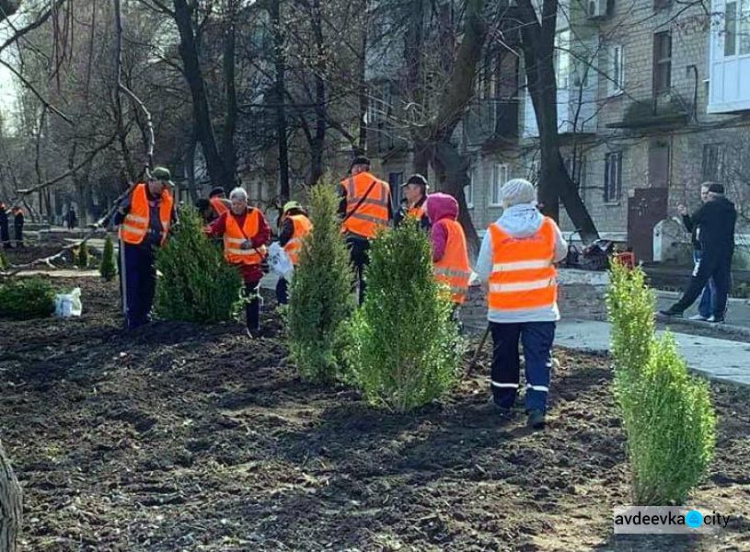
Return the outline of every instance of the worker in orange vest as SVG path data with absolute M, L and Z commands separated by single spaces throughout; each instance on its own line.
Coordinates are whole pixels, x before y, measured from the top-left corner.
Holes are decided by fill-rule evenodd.
M 428 196 L 426 203 L 426 211 L 432 226 L 430 234 L 435 277 L 450 290 L 451 298 L 455 306 L 454 317 L 458 318 L 458 309 L 465 301 L 468 290 L 471 273 L 467 244 L 464 231 L 458 220 L 459 208 L 458 203 L 454 197 L 441 193 L 433 193 Z
M 519 385 L 519 339 L 523 346 L 526 378 L 526 400 L 527 424 L 534 429 L 544 429 L 552 360 L 552 348 L 557 321 L 560 317 L 557 302 L 556 270 L 554 264 L 565 258 L 568 246 L 557 225 L 551 218 L 543 216 L 535 204 L 536 194 L 532 184 L 522 179 L 512 179 L 502 187 L 503 214 L 495 223 L 491 224 L 483 239 L 477 264 L 477 272 L 481 280 L 488 283 L 488 318 L 494 342 L 491 381 L 492 398 L 489 405 L 506 417 L 511 416 Z
M 197 200 L 195 204 L 196 208 L 203 219 L 204 223 L 209 224 L 218 218 L 229 210 L 231 206 L 230 200 L 226 199 L 223 187 L 215 187 L 209 194 L 208 199 L 202 198 Z
M 343 218 L 341 227 L 350 250 L 351 260 L 354 270 L 360 305 L 364 301 L 365 289 L 364 269 L 369 263 L 369 254 L 370 240 L 374 238 L 378 231 L 389 227 L 393 217 L 389 183 L 380 180 L 370 173 L 370 161 L 365 157 L 356 157 L 351 164 L 350 177 L 341 182 L 339 213 Z
M 243 188 L 237 187 L 230 192 L 231 208 L 208 226 L 207 232 L 210 237 L 223 237 L 224 256 L 227 262 L 237 267 L 242 275 L 245 286 L 246 310 L 246 324 L 249 337 L 256 338 L 261 335 L 260 320 L 260 310 L 261 302 L 259 294 L 260 281 L 264 274 L 262 265 L 267 255 L 266 246 L 269 242 L 271 233 L 269 224 L 260 210 L 248 204 L 248 195 Z
M 176 219 L 173 199 L 170 191 L 171 177 L 169 170 L 163 167 L 156 167 L 145 183 L 138 183 L 118 207 L 113 219 L 113 225 L 119 225 L 120 253 L 118 258 L 122 300 L 126 329 L 134 329 L 149 322 L 154 297 L 156 282 L 155 253 L 166 241 L 170 228 Z
M 209 202 L 217 218 L 230 210 L 231 203 L 227 198 L 223 187 L 217 187 L 212 189 L 209 195 Z
M 402 191 L 405 201 L 401 208 L 395 216 L 395 223 L 397 227 L 404 222 L 408 217 L 412 217 L 419 222 L 420 227 L 426 231 L 430 230 L 430 220 L 427 215 L 425 205 L 429 188 L 428 182 L 426 178 L 420 174 L 414 174 L 408 178 L 406 182 L 402 185 Z
M 279 243 L 284 249 L 295 268 L 299 262 L 299 256 L 302 246 L 302 239 L 311 232 L 313 226 L 305 211 L 299 203 L 295 201 L 288 201 L 282 209 L 281 228 L 279 236 Z M 280 277 L 277 283 L 276 292 L 277 302 L 282 305 L 288 303 L 288 283 L 285 278 Z

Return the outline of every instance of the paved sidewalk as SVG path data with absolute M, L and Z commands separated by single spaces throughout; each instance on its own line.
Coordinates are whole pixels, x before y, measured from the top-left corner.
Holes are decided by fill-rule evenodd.
M 750 386 L 750 344 L 727 340 L 673 332 L 682 354 L 691 370 L 710 379 L 728 381 Z M 610 324 L 606 322 L 568 319 L 558 322 L 555 342 L 558 346 L 586 352 L 601 353 L 608 353 L 610 348 Z
M 750 304 L 747 299 L 740 299 L 730 298 L 728 301 L 728 308 L 726 317 L 726 321 L 729 325 L 746 327 L 750 330 Z M 681 294 L 677 292 L 661 291 L 657 289 L 657 305 L 659 309 L 665 309 L 669 307 L 673 304 L 680 298 Z M 697 314 L 698 300 L 692 307 L 685 312 L 685 318 Z

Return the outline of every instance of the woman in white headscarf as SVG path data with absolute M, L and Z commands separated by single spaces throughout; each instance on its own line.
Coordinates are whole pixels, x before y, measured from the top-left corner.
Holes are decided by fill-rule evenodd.
M 484 237 L 477 264 L 477 272 L 481 280 L 487 284 L 488 308 L 488 319 L 494 342 L 491 387 L 493 396 L 490 404 L 507 417 L 511 416 L 519 385 L 520 360 L 518 351 L 519 341 L 523 344 L 526 372 L 526 411 L 528 415 L 528 425 L 536 429 L 544 428 L 552 360 L 551 353 L 556 323 L 560 316 L 557 304 L 556 272 L 554 265 L 566 256 L 568 247 L 557 225 L 551 218 L 543 216 L 536 206 L 536 193 L 531 183 L 522 179 L 512 179 L 502 187 L 503 214 L 495 223 L 491 224 Z

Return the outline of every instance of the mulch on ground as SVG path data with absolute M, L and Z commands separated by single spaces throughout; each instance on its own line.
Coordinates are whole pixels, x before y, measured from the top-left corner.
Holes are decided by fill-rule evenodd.
M 410 415 L 395 415 L 370 408 L 354 389 L 312 386 L 300 380 L 288 359 L 281 322 L 276 315 L 265 314 L 266 336 L 251 342 L 240 323 L 207 327 L 160 322 L 131 334 L 122 333 L 116 284 L 91 278 L 54 282 L 64 288 L 82 287 L 84 314 L 80 319 L 0 322 L 0 435 L 25 490 L 24 550 L 71 551 L 445 550 L 569 551 L 574 550 L 750 550 L 750 517 L 740 517 L 720 537 L 612 537 L 612 507 L 630 503 L 624 433 L 612 399 L 610 370 L 607 358 L 557 351 L 560 367 L 553 376 L 549 429 L 538 434 L 525 430 L 523 417 L 506 423 L 481 408 L 488 396 L 488 350 L 474 375 L 462 383 L 449 399 Z M 716 384 L 712 391 L 720 417 L 717 454 L 708 479 L 697 491 L 692 504 L 724 513 L 745 516 L 750 499 L 750 393 L 744 388 Z

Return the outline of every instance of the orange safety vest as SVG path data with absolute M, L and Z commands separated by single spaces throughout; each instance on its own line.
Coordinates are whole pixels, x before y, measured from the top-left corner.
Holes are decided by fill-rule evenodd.
M 229 211 L 229 207 L 227 204 L 227 200 L 217 197 L 211 197 L 209 201 L 216 215 L 220 217 L 223 214 Z
M 488 302 L 490 310 L 511 311 L 552 307 L 556 302 L 557 296 L 556 270 L 553 264 L 555 245 L 555 223 L 546 216 L 540 228 L 535 235 L 522 238 L 517 238 L 512 236 L 495 223 L 489 227 L 493 246 L 493 267 L 489 280 Z
M 450 288 L 453 303 L 464 304 L 468 290 L 471 272 L 465 235 L 462 227 L 458 221 L 449 219 L 443 219 L 437 224 L 444 224 L 447 231 L 447 238 L 444 255 L 439 261 L 434 264 L 434 273 L 437 280 Z
M 150 210 L 145 183 L 138 183 L 132 192 L 130 209 L 120 226 L 119 233 L 120 239 L 129 244 L 137 245 L 143 242 L 149 229 L 150 223 Z M 164 189 L 161 196 L 159 208 L 159 216 L 162 228 L 160 244 L 164 243 L 168 235 L 172 218 L 173 200 L 168 190 Z
M 242 244 L 246 241 L 251 241 L 254 236 L 259 232 L 262 214 L 258 209 L 253 208 L 249 208 L 245 218 L 242 228 L 233 213 L 226 214 L 225 231 L 223 237 L 224 253 L 225 259 L 231 264 L 255 265 L 261 263 L 266 256 L 266 246 L 256 248 L 242 249 Z
M 419 221 L 426 215 L 425 202 L 424 202 L 419 206 L 410 207 L 407 211 L 407 216 L 416 217 Z
M 378 229 L 387 227 L 389 220 L 389 206 L 390 188 L 388 184 L 376 178 L 368 172 L 363 172 L 342 182 L 342 185 L 346 191 L 347 199 L 347 217 L 342 226 L 342 231 L 359 235 L 369 239 L 374 237 Z M 360 200 L 364 197 L 373 182 L 375 184 L 360 205 Z M 360 206 L 354 211 L 356 205 Z
M 299 255 L 302 245 L 302 238 L 308 234 L 309 234 L 312 229 L 312 223 L 305 215 L 294 215 L 289 217 L 292 221 L 294 226 L 293 237 L 286 244 L 284 248 L 293 265 L 298 265 L 299 261 Z

